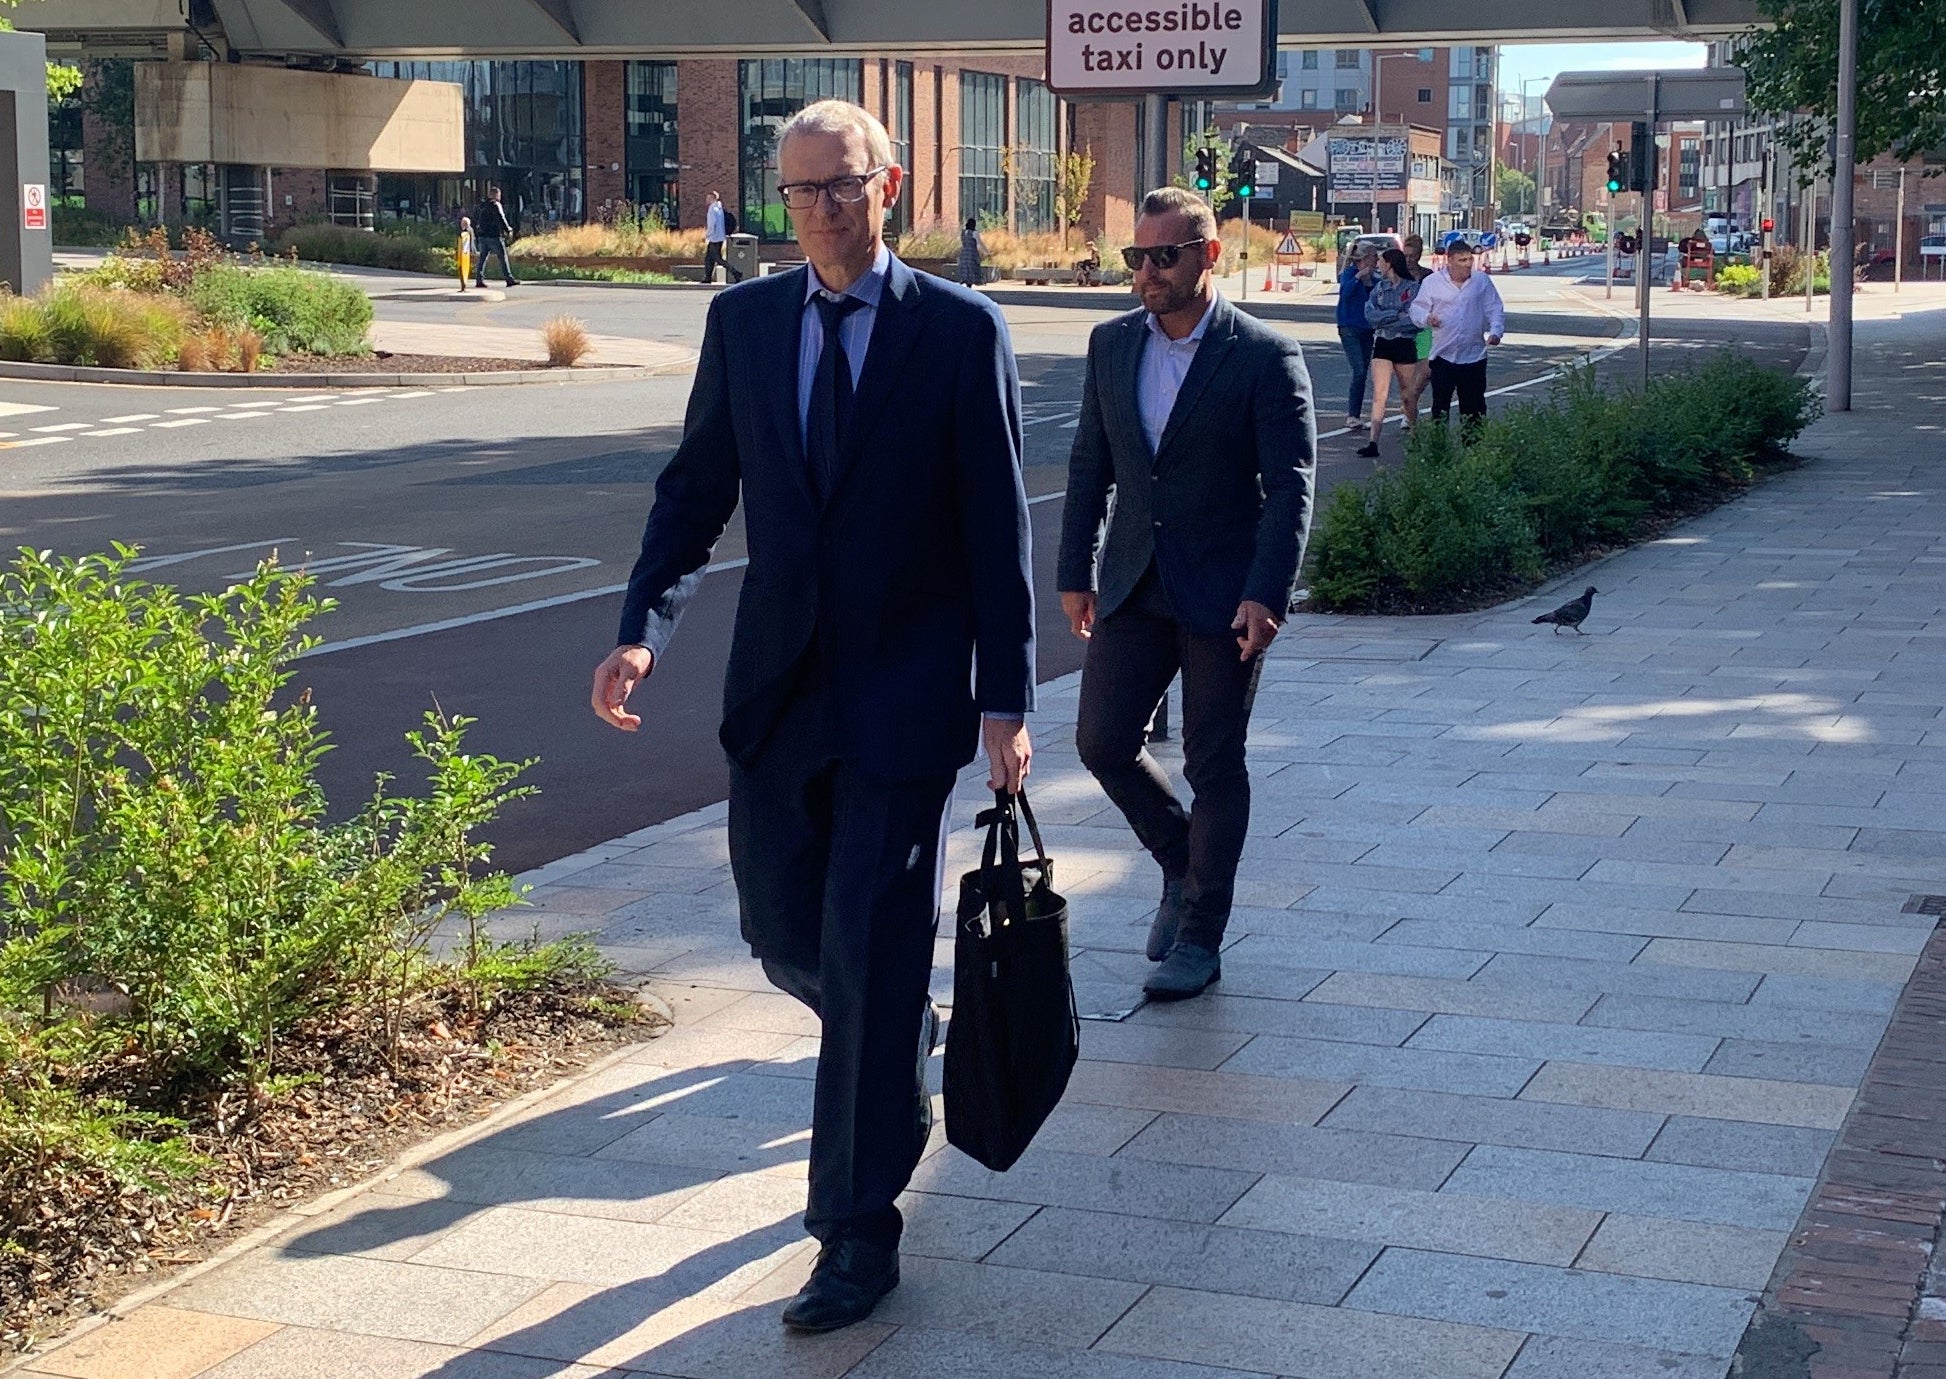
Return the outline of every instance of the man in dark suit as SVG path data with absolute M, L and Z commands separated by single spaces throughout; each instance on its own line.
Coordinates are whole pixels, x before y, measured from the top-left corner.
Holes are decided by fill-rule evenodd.
M 1163 870 L 1163 894 L 1148 940 L 1148 957 L 1159 964 L 1144 989 L 1159 1000 L 1195 996 L 1220 977 L 1220 950 L 1247 828 L 1250 794 L 1245 758 L 1248 710 L 1259 665 L 1291 602 L 1311 518 L 1316 432 L 1309 376 L 1297 343 L 1237 310 L 1214 290 L 1211 274 L 1222 253 L 1211 209 L 1189 192 L 1167 187 L 1146 196 L 1126 259 L 1144 306 L 1095 328 L 1090 340 L 1079 424 L 1072 450 L 1058 574 L 1063 606 L 1076 635 L 1088 640 L 1077 731 L 1079 754 Z M 1180 670 L 1185 775 L 1194 793 L 1194 811 L 1185 811 L 1146 745 L 1146 726 Z
M 899 1196 L 921 1156 L 932 1119 L 923 1073 L 938 1028 L 928 996 L 947 810 L 956 775 L 983 737 L 994 789 L 1019 790 L 1031 757 L 1023 715 L 1034 706 L 1034 639 L 1028 519 L 1022 480 L 1019 384 L 1007 330 L 997 310 L 977 295 L 907 268 L 883 244 L 883 221 L 903 182 L 884 128 L 860 107 L 830 100 L 804 108 L 779 136 L 780 193 L 810 267 L 742 282 L 712 301 L 680 446 L 661 475 L 624 605 L 617 648 L 596 671 L 592 705 L 605 722 L 635 730 L 625 699 L 657 663 L 742 494 L 749 553 L 726 676 L 721 740 L 731 760 L 730 847 L 744 937 L 772 982 L 821 1016 L 806 1227 L 823 1245 L 810 1279 L 782 1315 L 795 1330 L 828 1330 L 861 1320 L 898 1281 Z

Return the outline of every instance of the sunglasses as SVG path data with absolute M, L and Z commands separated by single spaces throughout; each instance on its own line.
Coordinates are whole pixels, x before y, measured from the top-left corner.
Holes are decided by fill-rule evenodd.
M 1183 251 L 1208 242 L 1206 236 L 1175 244 L 1124 248 L 1121 252 L 1124 263 L 1131 272 L 1139 270 L 1145 258 L 1157 269 L 1166 270 L 1175 267 L 1181 259 Z

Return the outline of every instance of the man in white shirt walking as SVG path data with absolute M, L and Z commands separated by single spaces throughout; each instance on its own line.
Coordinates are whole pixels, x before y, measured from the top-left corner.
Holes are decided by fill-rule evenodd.
M 725 257 L 725 248 L 729 231 L 728 214 L 717 191 L 711 189 L 707 194 L 707 204 L 705 216 L 705 252 L 703 268 L 705 282 L 714 283 L 716 266 L 723 266 L 729 282 L 734 283 L 741 280 L 741 274 L 728 263 Z
M 1473 273 L 1473 248 L 1464 241 L 1456 240 L 1447 251 L 1447 266 L 1424 281 L 1409 311 L 1415 324 L 1434 330 L 1430 367 L 1434 420 L 1446 421 L 1456 392 L 1463 425 L 1473 425 L 1486 416 L 1486 372 L 1488 347 L 1498 345 L 1505 334 L 1504 304 L 1490 277 Z

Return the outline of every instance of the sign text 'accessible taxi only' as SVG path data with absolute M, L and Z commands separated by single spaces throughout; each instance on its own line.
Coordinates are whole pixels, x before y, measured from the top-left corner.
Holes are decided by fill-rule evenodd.
M 1275 0 L 1181 0 L 1158 4 L 1145 0 L 1048 0 L 1047 82 L 1059 94 L 1072 98 L 1155 94 L 1211 95 L 1260 93 L 1275 85 Z

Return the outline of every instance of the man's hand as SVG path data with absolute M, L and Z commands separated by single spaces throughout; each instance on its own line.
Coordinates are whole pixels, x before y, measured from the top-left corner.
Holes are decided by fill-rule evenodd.
M 1281 623 L 1268 607 L 1254 601 L 1244 600 L 1240 605 L 1231 628 L 1244 634 L 1237 638 L 1241 660 L 1246 662 L 1267 649 L 1277 634 Z
M 1439 329 L 1443 324 L 1442 318 L 1437 312 L 1429 313 L 1427 320 L 1428 327 L 1435 329 Z
M 996 791 L 1003 790 L 1010 794 L 1018 794 L 1030 769 L 1032 747 L 1025 723 L 986 716 L 982 721 L 984 744 L 990 763 L 989 788 Z
M 614 727 L 631 732 L 640 728 L 640 716 L 626 712 L 626 702 L 636 685 L 650 674 L 654 663 L 653 653 L 641 646 L 625 645 L 616 647 L 595 671 L 591 696 L 591 704 L 597 716 Z
M 1098 597 L 1095 593 L 1067 591 L 1060 594 L 1063 612 L 1069 618 L 1072 632 L 1079 638 L 1086 640 L 1091 638 L 1096 616 Z
M 1502 336 L 1495 334 L 1489 334 L 1485 337 L 1487 346 L 1496 346 L 1501 342 Z

